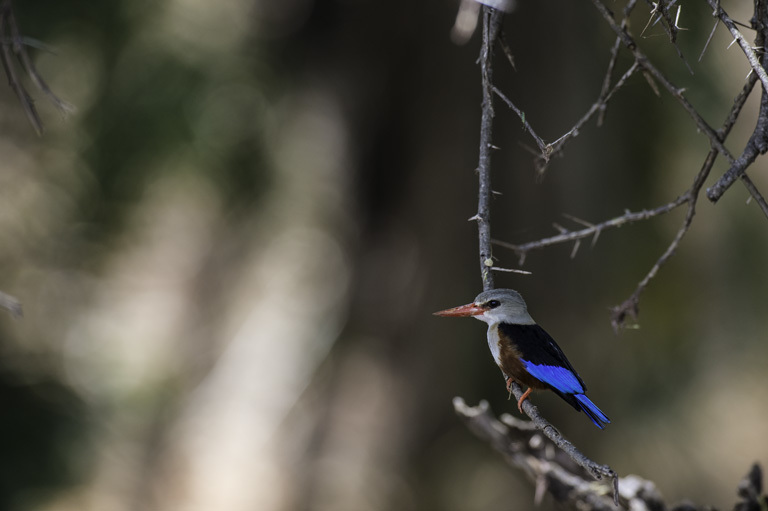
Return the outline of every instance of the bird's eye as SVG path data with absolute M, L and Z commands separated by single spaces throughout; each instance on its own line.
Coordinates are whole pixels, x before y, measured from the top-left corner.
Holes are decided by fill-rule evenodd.
M 500 306 L 500 301 L 496 300 L 491 300 L 487 302 L 486 305 L 489 309 L 498 308 L 496 307 Z

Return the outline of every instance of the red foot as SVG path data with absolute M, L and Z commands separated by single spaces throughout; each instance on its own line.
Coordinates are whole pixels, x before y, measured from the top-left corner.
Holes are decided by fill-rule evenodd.
M 518 401 L 518 408 L 521 414 L 522 412 L 523 414 L 522 407 L 522 403 L 528 398 L 532 391 L 532 389 L 528 388 L 523 394 Z

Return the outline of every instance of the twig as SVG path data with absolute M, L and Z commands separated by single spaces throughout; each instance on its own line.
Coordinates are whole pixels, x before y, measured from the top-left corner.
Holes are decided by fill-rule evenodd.
M 548 163 L 553 155 L 561 151 L 568 141 L 578 135 L 581 128 L 585 124 L 597 113 L 601 111 L 614 95 L 638 69 L 637 62 L 633 64 L 607 93 L 601 95 L 596 101 L 569 131 L 551 143 L 547 143 L 540 137 L 536 133 L 526 118 L 525 114 L 505 95 L 498 88 L 493 87 L 494 93 L 500 97 L 507 105 L 511 109 L 516 113 L 521 120 L 525 129 L 535 140 L 540 152 L 537 156 L 536 165 L 538 174 L 542 174 L 545 171 Z
M 492 243 L 512 250 L 516 252 L 520 258 L 519 264 L 523 264 L 525 257 L 529 251 L 539 249 L 558 244 L 577 240 L 593 236 L 598 236 L 603 230 L 620 227 L 626 224 L 649 219 L 668 212 L 687 202 L 688 198 L 685 193 L 673 201 L 653 209 L 634 212 L 626 212 L 625 214 L 585 228 L 577 231 L 567 230 L 558 235 L 522 244 L 514 244 L 494 239 Z
M 562 136 L 552 143 L 548 145 L 548 156 L 545 160 L 542 154 L 543 163 L 540 159 L 537 169 L 538 173 L 543 173 L 546 169 L 546 165 L 553 155 L 561 151 L 569 140 L 578 136 L 581 128 L 585 124 L 609 102 L 615 94 L 638 69 L 638 65 L 636 61 L 622 76 L 608 93 L 603 96 L 602 93 L 598 99 L 567 133 Z
M 0 4 L 0 37 L 2 49 L 0 53 L 0 59 L 9 82 L 9 85 L 16 95 L 23 108 L 28 120 L 35 130 L 38 135 L 42 135 L 43 129 L 42 122 L 34 105 L 34 102 L 22 84 L 13 63 L 12 50 L 13 45 L 6 42 L 10 40 L 8 33 L 9 20 L 12 12 L 12 5 L 10 0 L 3 0 Z
M 13 50 L 20 60 L 33 82 L 48 98 L 58 109 L 65 113 L 70 113 L 75 110 L 74 106 L 58 97 L 51 89 L 39 73 L 36 68 L 28 52 L 19 28 L 12 8 L 9 7 L 7 11 L 7 21 L 10 28 L 13 42 Z M 10 0 L 6 0 L 6 2 L 10 5 Z
M 729 162 L 733 162 L 734 158 L 711 127 L 683 95 L 684 89 L 676 88 L 671 81 L 652 64 L 644 53 L 640 51 L 636 43 L 626 30 L 616 23 L 611 13 L 601 0 L 591 0 L 605 20 L 630 51 L 641 68 L 646 71 L 666 89 L 680 104 L 694 121 L 700 131 L 708 137 L 711 145 L 717 149 Z
M 43 125 L 31 96 L 22 83 L 15 66 L 13 57 L 14 53 L 24 69 L 30 77 L 32 81 L 55 106 L 65 113 L 73 112 L 74 107 L 56 96 L 41 76 L 34 65 L 25 45 L 25 39 L 22 35 L 15 17 L 11 0 L 1 0 L 0 6 L 0 59 L 11 88 L 19 100 L 29 121 L 39 136 L 43 133 Z
M 667 34 L 671 43 L 675 49 L 678 55 L 692 76 L 694 74 L 687 60 L 679 47 L 677 40 L 677 35 L 681 28 L 677 24 L 677 20 L 673 21 L 668 8 L 673 6 L 675 2 L 674 0 L 668 5 L 662 0 L 658 0 L 658 2 L 653 2 L 650 0 L 646 0 L 647 4 L 653 7 L 651 14 L 655 13 L 659 13 L 659 17 L 656 21 L 663 20 L 667 23 L 660 23 Z M 680 6 L 678 6 L 678 17 L 680 12 Z
M 660 268 L 674 253 L 682 239 L 690 227 L 695 211 L 696 203 L 701 189 L 713 166 L 718 153 L 713 147 L 708 154 L 691 187 L 684 196 L 688 205 L 688 210 L 685 218 L 675 237 L 665 251 L 638 285 L 630 297 L 621 304 L 611 308 L 611 322 L 615 332 L 625 326 L 627 317 L 631 317 L 636 321 L 639 313 L 639 297 Z M 745 84 L 740 93 L 735 99 L 730 112 L 721 128 L 717 133 L 718 139 L 724 141 L 730 132 L 756 82 L 756 78 Z M 755 192 L 759 195 L 755 187 Z
M 601 99 L 605 99 L 609 91 L 614 68 L 618 59 L 618 55 L 621 44 L 621 39 L 617 36 L 611 51 L 611 56 L 608 67 L 605 74 L 601 91 L 600 96 Z M 624 16 L 621 23 L 622 28 L 626 28 L 629 22 L 629 17 L 636 4 L 636 0 L 629 0 L 624 9 Z M 602 126 L 606 113 L 607 107 L 607 103 L 603 102 L 604 103 L 600 106 L 597 124 L 598 127 Z
M 493 89 L 494 93 L 507 104 L 507 106 L 515 112 L 521 120 L 525 129 L 535 140 L 543 157 L 548 158 L 551 153 L 547 143 L 540 137 L 535 132 L 526 118 L 525 114 L 505 95 L 500 90 L 494 86 Z
M 631 212 L 594 225 L 587 225 L 585 229 L 572 231 L 559 227 L 560 234 L 547 238 L 519 245 L 493 240 L 495 244 L 514 250 L 520 258 L 519 264 L 523 264 L 526 256 L 529 251 L 567 242 L 580 240 L 589 236 L 593 236 L 593 246 L 602 231 L 609 228 L 620 227 L 626 224 L 649 219 L 666 213 L 684 204 L 688 204 L 688 210 L 685 218 L 674 239 L 638 285 L 630 297 L 621 304 L 611 309 L 612 323 L 615 330 L 626 325 L 627 317 L 637 320 L 638 312 L 639 296 L 664 263 L 673 255 L 680 242 L 690 227 L 695 211 L 695 206 L 700 190 L 716 159 L 718 152 L 714 147 L 708 154 L 700 170 L 689 189 L 673 201 L 651 210 Z M 722 126 L 716 133 L 717 140 L 724 141 L 729 134 L 758 79 L 753 75 L 747 82 L 735 99 L 731 109 Z M 768 216 L 768 205 L 763 197 L 750 181 L 745 181 L 745 185 L 763 210 Z M 583 220 L 578 222 L 584 224 Z

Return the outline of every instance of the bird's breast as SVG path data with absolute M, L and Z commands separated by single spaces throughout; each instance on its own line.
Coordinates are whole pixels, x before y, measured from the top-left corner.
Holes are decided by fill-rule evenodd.
M 499 330 L 497 324 L 489 328 L 488 336 L 489 348 L 490 348 L 495 360 L 504 374 L 524 385 L 535 388 L 541 388 L 546 386 L 543 383 L 528 373 L 521 359 L 522 355 L 514 340 L 505 335 Z
M 500 339 L 499 334 L 498 325 L 491 325 L 488 330 L 487 337 L 488 345 L 494 359 L 498 366 L 502 367 L 501 356 L 501 352 Z

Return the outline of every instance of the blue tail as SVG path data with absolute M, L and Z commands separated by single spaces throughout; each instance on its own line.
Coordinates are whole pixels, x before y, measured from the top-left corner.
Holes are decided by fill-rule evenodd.
M 605 424 L 610 423 L 610 419 L 584 394 L 574 394 L 575 397 L 580 407 L 590 419 L 598 428 L 603 429 Z

